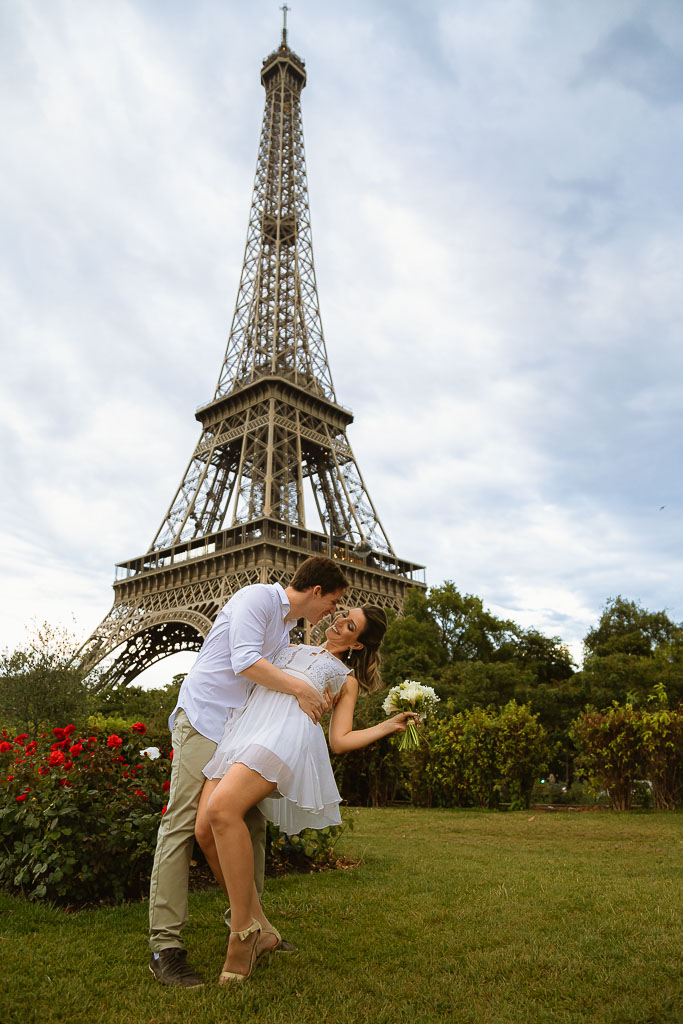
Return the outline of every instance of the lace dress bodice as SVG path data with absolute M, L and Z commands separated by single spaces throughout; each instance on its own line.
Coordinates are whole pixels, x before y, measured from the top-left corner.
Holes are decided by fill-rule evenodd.
M 271 660 L 273 664 L 284 671 L 292 670 L 297 673 L 305 675 L 308 681 L 321 693 L 328 686 L 333 696 L 338 694 L 351 670 L 322 646 L 298 645 L 291 647 L 286 647 Z

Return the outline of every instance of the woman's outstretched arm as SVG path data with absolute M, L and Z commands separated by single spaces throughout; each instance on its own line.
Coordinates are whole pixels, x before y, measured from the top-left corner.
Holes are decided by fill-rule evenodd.
M 333 711 L 329 729 L 329 745 L 333 753 L 339 754 L 362 748 L 386 736 L 405 731 L 407 720 L 419 717 L 410 712 L 402 712 L 373 726 L 358 730 L 353 730 L 353 715 L 360 685 L 353 676 L 348 676 L 345 682 Z

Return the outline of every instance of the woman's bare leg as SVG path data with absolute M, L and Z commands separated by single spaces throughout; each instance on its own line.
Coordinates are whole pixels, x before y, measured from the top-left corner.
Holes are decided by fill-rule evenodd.
M 215 877 L 227 897 L 228 891 L 220 864 L 213 831 L 210 823 L 207 809 L 209 800 L 220 779 L 207 780 L 202 792 L 196 820 L 195 830 L 196 838 Z M 255 885 L 254 886 L 252 916 L 259 920 L 262 926 L 263 933 L 259 938 L 257 948 L 259 953 L 266 950 L 275 948 L 278 944 L 277 934 L 273 931 L 273 927 L 264 912 Z
M 226 774 L 213 789 L 206 801 L 206 813 L 213 832 L 219 867 L 226 885 L 231 907 L 231 936 L 224 970 L 247 974 L 251 952 L 251 942 L 242 943 L 236 933 L 248 928 L 254 918 L 266 924 L 253 879 L 254 868 L 252 843 L 243 817 L 248 810 L 271 793 L 277 786 L 244 765 L 237 762 L 231 766 Z
M 200 799 L 195 825 L 195 835 L 201 849 L 218 883 L 227 895 L 227 888 L 220 865 L 213 831 L 210 823 L 207 809 L 209 800 L 220 780 L 216 779 L 206 780 Z

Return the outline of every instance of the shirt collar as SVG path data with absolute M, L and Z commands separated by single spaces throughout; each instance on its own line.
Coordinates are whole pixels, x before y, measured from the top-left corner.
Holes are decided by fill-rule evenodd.
M 283 617 L 283 621 L 286 620 L 290 612 L 290 603 L 285 590 L 280 583 L 273 584 L 273 585 L 281 601 Z

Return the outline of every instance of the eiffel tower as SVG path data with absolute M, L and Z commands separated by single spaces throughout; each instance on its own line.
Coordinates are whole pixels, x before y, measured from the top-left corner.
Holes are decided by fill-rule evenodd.
M 339 560 L 350 583 L 347 600 L 353 606 L 371 602 L 400 612 L 407 587 L 424 587 L 424 568 L 396 557 L 365 486 L 345 432 L 354 416 L 337 402 L 325 348 L 314 269 L 300 99 L 306 80 L 305 64 L 287 45 L 286 6 L 281 45 L 262 62 L 261 79 L 266 96 L 243 266 L 227 349 L 214 397 L 195 413 L 202 433 L 178 489 L 147 553 L 116 565 L 113 607 L 82 648 L 79 662 L 86 673 L 106 658 L 98 686 L 125 686 L 154 663 L 178 651 L 199 650 L 219 610 L 237 589 L 255 582 L 288 582 L 303 559 L 319 552 Z M 306 526 L 305 494 L 312 494 L 318 517 L 324 533 Z

